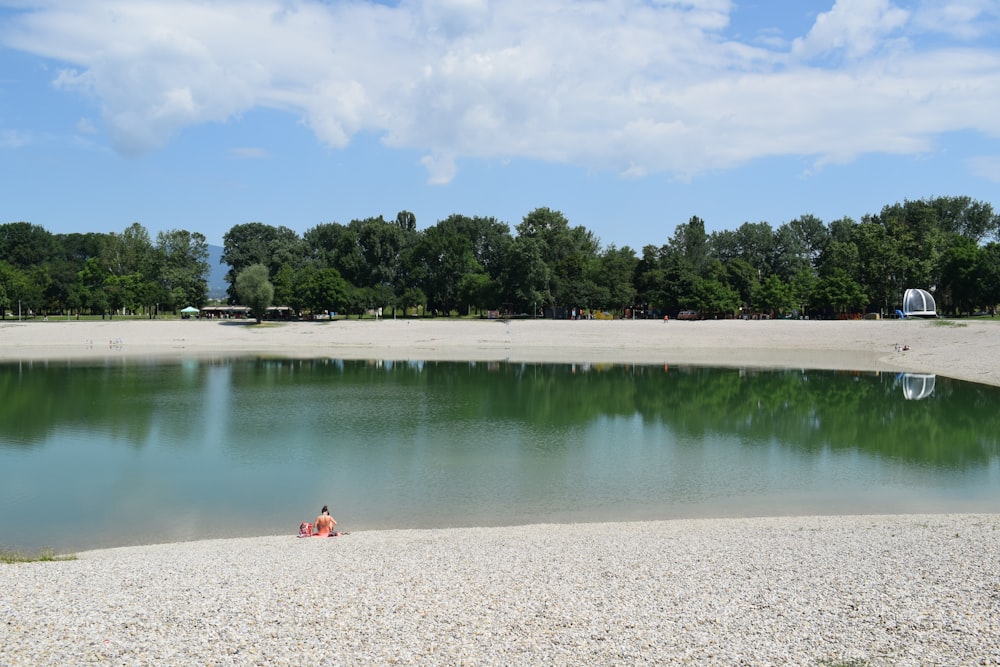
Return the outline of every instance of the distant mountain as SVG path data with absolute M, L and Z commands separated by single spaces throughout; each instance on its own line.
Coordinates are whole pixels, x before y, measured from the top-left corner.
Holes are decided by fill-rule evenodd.
M 208 245 L 209 256 L 208 261 L 210 270 L 208 278 L 208 295 L 210 299 L 225 299 L 227 295 L 228 284 L 225 279 L 226 274 L 229 269 L 229 265 L 220 263 L 224 248 L 220 246 Z

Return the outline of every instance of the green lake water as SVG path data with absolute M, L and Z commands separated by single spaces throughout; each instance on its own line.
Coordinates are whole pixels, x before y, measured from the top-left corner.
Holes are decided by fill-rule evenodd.
M 1000 511 L 1000 389 L 938 377 L 794 370 L 772 371 L 688 367 L 428 362 L 371 362 L 234 358 L 157 363 L 116 359 L 103 364 L 28 362 L 0 365 L 0 548 L 65 550 L 224 536 L 295 533 L 300 521 L 313 520 L 324 503 L 346 530 L 769 515 Z

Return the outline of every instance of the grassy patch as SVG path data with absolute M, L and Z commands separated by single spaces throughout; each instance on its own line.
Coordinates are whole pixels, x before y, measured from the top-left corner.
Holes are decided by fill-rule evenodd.
M 10 564 L 14 563 L 37 562 L 50 562 L 59 561 L 76 560 L 76 555 L 58 555 L 51 549 L 43 549 L 35 553 L 30 553 L 14 550 L 0 549 L 0 563 Z
M 967 323 L 951 319 L 937 318 L 930 321 L 936 326 L 955 327 L 966 327 Z
M 871 664 L 866 660 L 862 659 L 832 660 L 824 659 L 817 664 L 821 667 L 867 667 Z

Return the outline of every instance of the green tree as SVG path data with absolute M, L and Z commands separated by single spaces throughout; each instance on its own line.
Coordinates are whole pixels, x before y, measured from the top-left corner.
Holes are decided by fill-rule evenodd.
M 243 303 L 251 309 L 258 323 L 260 323 L 272 301 L 274 293 L 274 288 L 268 277 L 268 268 L 262 264 L 254 264 L 245 268 L 236 276 L 235 285 L 236 294 Z
M 57 247 L 53 236 L 43 227 L 26 222 L 14 222 L 0 225 L 0 258 L 15 267 L 24 270 L 44 264 L 56 254 Z
M 725 264 L 725 283 L 738 294 L 740 305 L 751 309 L 754 295 L 760 284 L 757 270 L 742 258 L 735 258 Z
M 647 245 L 643 247 L 642 257 L 637 260 L 634 272 L 634 284 L 636 291 L 636 300 L 640 303 L 645 303 L 652 309 L 665 310 L 668 305 L 664 289 L 666 282 L 666 276 L 663 267 L 662 247 Z
M 105 290 L 106 282 L 110 275 L 99 257 L 90 257 L 85 261 L 83 266 L 79 272 L 80 286 L 79 294 L 82 307 L 94 314 L 100 314 L 103 320 L 106 315 L 109 304 L 109 300 Z
M 965 195 L 955 197 L 940 197 L 930 201 L 929 204 L 935 211 L 941 231 L 946 234 L 957 234 L 966 238 L 978 245 L 988 238 L 997 239 L 1000 228 L 1000 216 L 995 213 L 991 204 L 973 200 Z
M 58 244 L 53 236 L 42 227 L 25 222 L 16 222 L 0 225 L 0 260 L 5 261 L 18 272 L 11 291 L 8 298 L 13 300 L 15 307 L 19 302 L 23 312 L 47 313 L 48 297 L 52 283 L 50 268 L 52 261 L 58 257 Z
M 484 273 L 483 267 L 476 261 L 471 242 L 467 235 L 460 232 L 461 223 L 453 217 L 425 230 L 417 241 L 410 256 L 411 270 L 415 282 L 426 295 L 428 307 L 448 313 L 460 306 L 459 284 L 465 275 Z
M 600 256 L 594 264 L 594 276 L 590 283 L 602 286 L 605 290 L 606 296 L 596 303 L 587 305 L 616 310 L 621 310 L 636 304 L 638 292 L 635 286 L 634 278 L 639 261 L 632 249 L 626 246 L 619 249 L 611 244 Z
M 28 293 L 30 280 L 27 273 L 0 258 L 0 318 L 5 319 L 8 307 L 14 314 L 27 311 L 20 311 L 24 306 L 23 302 Z
M 774 234 L 774 249 L 771 264 L 774 275 L 787 282 L 796 274 L 803 270 L 812 268 L 809 258 L 809 252 L 803 240 L 798 234 L 798 230 L 789 223 L 787 223 L 778 227 Z
M 840 269 L 834 269 L 831 274 L 820 279 L 816 290 L 822 302 L 829 305 L 836 313 L 846 313 L 862 309 L 869 301 L 869 297 L 864 291 L 861 285 Z
M 542 302 L 552 308 L 553 316 L 557 306 L 581 305 L 578 299 L 585 298 L 586 290 L 581 290 L 580 280 L 584 277 L 584 268 L 598 255 L 599 241 L 582 226 L 570 227 L 563 213 L 542 207 L 529 212 L 517 227 L 517 239 L 532 240 L 534 248 L 547 270 L 535 272 L 535 277 L 545 280 L 536 291 Z
M 687 223 L 678 225 L 675 229 L 674 233 L 668 244 L 670 250 L 683 256 L 695 275 L 703 276 L 710 259 L 710 237 L 706 234 L 704 220 L 696 216 L 692 216 Z
M 499 305 L 496 283 L 484 272 L 465 274 L 459 281 L 457 292 L 459 303 L 468 305 L 467 313 L 473 309 L 480 311 Z
M 806 260 L 809 267 L 815 270 L 818 266 L 819 259 L 830 240 L 830 232 L 822 220 L 812 214 L 806 214 L 792 220 L 782 227 L 787 227 L 787 232 L 794 240 L 794 246 L 800 250 L 802 259 Z
M 396 226 L 405 232 L 410 233 L 416 233 L 416 218 L 414 214 L 408 211 L 404 210 L 397 213 L 395 221 Z
M 830 240 L 821 252 L 817 262 L 817 270 L 820 277 L 830 275 L 835 271 L 839 270 L 854 278 L 860 274 L 860 259 L 855 231 L 857 223 L 847 217 L 830 224 Z
M 716 278 L 705 278 L 697 277 L 693 286 L 694 307 L 705 316 L 729 316 L 735 313 L 739 307 L 739 297 L 735 290 Z
M 148 232 L 140 223 L 133 223 L 120 234 L 114 233 L 108 234 L 107 241 L 103 244 L 101 258 L 106 269 L 111 275 L 120 276 L 144 272 L 149 268 L 152 258 L 153 245 Z
M 516 312 L 531 312 L 534 317 L 543 306 L 551 303 L 551 295 L 548 289 L 551 282 L 549 275 L 550 270 L 543 258 L 541 248 L 542 243 L 537 238 L 517 236 L 510 244 L 504 264 L 505 272 L 502 278 L 502 292 L 514 306 Z
M 290 265 L 286 264 L 280 267 L 273 277 L 271 281 L 274 287 L 274 292 L 273 299 L 276 304 L 281 305 L 287 305 L 297 310 L 299 309 L 294 305 L 298 300 L 296 281 L 297 272 Z
M 684 254 L 676 248 L 668 246 L 664 255 L 662 264 L 664 280 L 663 293 L 667 308 L 675 312 L 681 310 L 700 310 L 703 304 L 696 288 L 698 282 L 702 279 Z
M 353 278 L 342 270 L 342 255 L 345 248 L 357 248 L 352 232 L 345 226 L 338 223 L 322 223 L 306 231 L 303 235 L 303 240 L 306 258 L 318 268 L 337 268 L 344 279 L 349 281 Z
M 225 234 L 221 261 L 231 266 L 225 278 L 230 285 L 229 292 L 231 298 L 238 297 L 239 293 L 235 288 L 236 277 L 245 269 L 256 264 L 264 265 L 268 271 L 268 281 L 277 274 L 283 265 L 288 265 L 294 270 L 304 265 L 306 257 L 306 246 L 295 231 L 283 226 L 275 227 L 259 222 L 252 222 L 234 226 Z
M 175 229 L 158 233 L 155 248 L 159 262 L 157 280 L 152 281 L 166 298 L 168 307 L 175 309 L 189 306 L 200 307 L 206 303 L 208 295 L 209 255 L 207 240 L 201 233 Z M 149 286 L 146 291 L 151 296 L 158 292 L 154 286 Z
M 314 317 L 320 313 L 345 310 L 350 306 L 352 287 L 342 278 L 337 270 L 332 268 L 318 268 L 310 265 L 302 268 L 294 275 L 294 287 L 295 301 L 293 307 L 309 311 Z
M 902 250 L 899 238 L 878 221 L 870 218 L 864 220 L 855 228 L 854 241 L 857 248 L 858 264 L 858 276 L 857 281 L 868 295 L 873 306 L 885 312 L 891 312 L 901 296 L 907 284 L 908 262 Z
M 46 295 L 47 305 L 50 312 L 76 311 L 77 315 L 84 306 L 80 296 L 82 287 L 80 283 L 79 273 L 88 258 L 101 256 L 103 246 L 107 240 L 107 234 L 91 233 L 58 234 L 54 238 L 57 253 L 48 264 L 51 280 Z
M 941 281 L 939 285 L 939 294 L 943 294 L 945 298 L 941 305 L 951 312 L 971 314 L 977 307 L 985 304 L 981 281 L 984 276 L 982 256 L 985 252 L 972 239 L 955 235 L 950 246 L 942 255 Z
M 804 268 L 795 275 L 789 285 L 792 301 L 799 311 L 800 314 L 807 314 L 814 304 L 815 294 L 819 283 L 819 279 L 813 270 Z
M 983 247 L 979 257 L 979 265 L 977 273 L 977 278 L 980 290 L 980 300 L 983 306 L 993 311 L 1000 302 L 1000 244 L 991 241 Z
M 757 310 L 763 312 L 774 312 L 780 315 L 786 315 L 794 306 L 796 302 L 789 286 L 776 275 L 772 274 L 765 279 L 754 296 L 755 301 L 754 305 Z
M 419 311 L 419 308 L 426 307 L 427 299 L 426 295 L 418 288 L 410 287 L 405 289 L 399 299 L 399 306 L 405 310 L 411 308 Z

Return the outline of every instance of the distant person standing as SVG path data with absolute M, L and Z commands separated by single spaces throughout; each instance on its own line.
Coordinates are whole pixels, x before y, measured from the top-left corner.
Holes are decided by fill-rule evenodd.
M 329 513 L 328 506 L 324 505 L 322 508 L 321 513 L 316 519 L 314 524 L 316 535 L 325 537 L 332 535 L 330 534 L 337 535 L 333 532 L 337 523 Z

